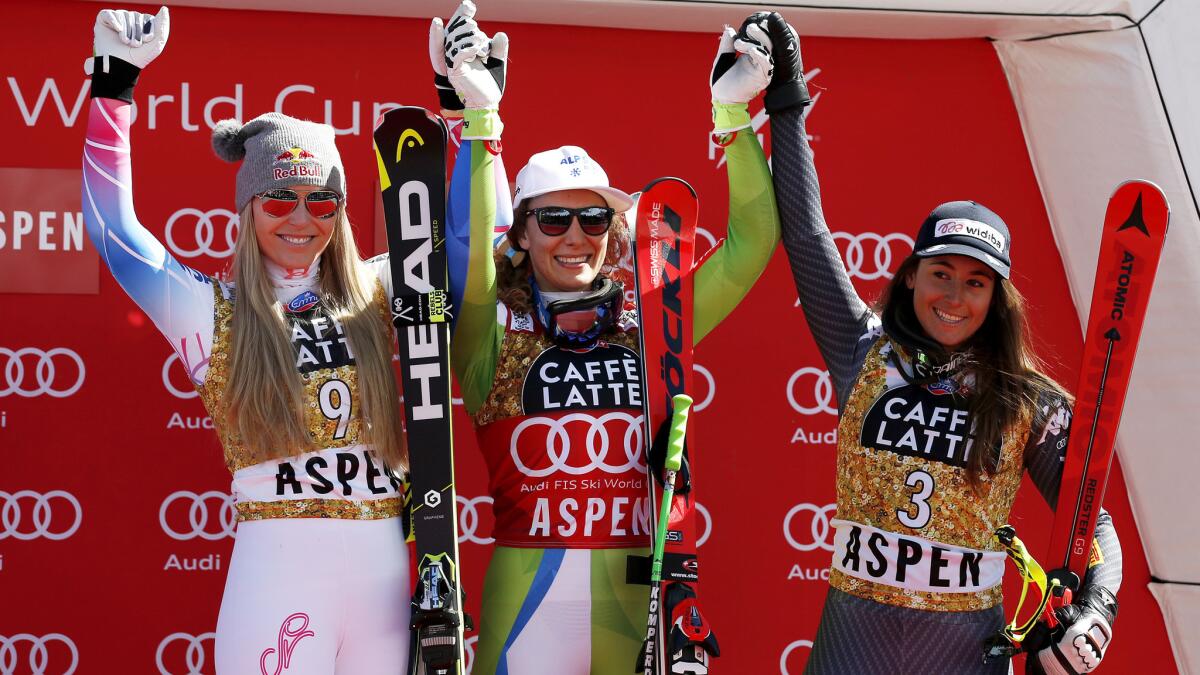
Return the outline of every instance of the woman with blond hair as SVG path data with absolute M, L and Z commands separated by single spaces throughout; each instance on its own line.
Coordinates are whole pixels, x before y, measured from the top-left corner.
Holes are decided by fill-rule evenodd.
M 358 674 L 395 672 L 407 662 L 409 618 L 408 557 L 400 518 L 402 490 L 397 474 L 407 463 L 391 365 L 393 345 L 387 299 L 390 294 L 386 260 L 361 261 L 345 211 L 345 177 L 331 127 L 270 112 L 242 125 L 227 119 L 214 128 L 213 147 L 224 160 L 238 161 L 236 204 L 241 223 L 229 283 L 182 266 L 138 221 L 133 207 L 130 132 L 132 90 L 141 71 L 160 54 L 168 38 L 169 16 L 165 7 L 155 16 L 126 11 L 101 10 L 95 24 L 92 90 L 83 167 L 83 201 L 88 234 L 117 281 L 159 328 L 182 360 L 216 426 L 231 474 L 238 528 L 216 632 L 216 668 L 221 673 L 288 672 Z

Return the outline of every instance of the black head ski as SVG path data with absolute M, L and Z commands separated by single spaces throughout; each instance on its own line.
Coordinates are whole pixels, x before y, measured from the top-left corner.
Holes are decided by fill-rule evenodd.
M 413 598 L 412 623 L 414 634 L 410 672 L 419 675 L 456 675 L 463 672 L 465 618 L 458 562 L 456 498 L 454 484 L 451 420 L 451 376 L 449 368 L 449 317 L 445 242 L 446 128 L 442 119 L 421 108 L 404 107 L 389 111 L 380 118 L 373 133 L 385 216 L 393 287 L 392 312 L 398 339 L 411 477 L 411 517 L 418 562 L 416 591 Z

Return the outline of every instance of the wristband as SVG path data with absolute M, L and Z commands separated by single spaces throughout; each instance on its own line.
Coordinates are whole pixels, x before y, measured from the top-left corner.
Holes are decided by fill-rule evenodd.
M 499 140 L 504 126 L 497 109 L 491 108 L 469 108 L 464 111 L 464 119 L 461 136 L 463 140 Z
M 751 127 L 751 118 L 748 112 L 748 105 L 744 103 L 724 104 L 713 101 L 713 110 L 714 134 L 724 134 Z
M 120 100 L 128 103 L 132 103 L 133 90 L 137 82 L 141 69 L 119 58 L 112 56 L 95 56 L 93 62 L 93 69 L 91 83 L 91 98 L 106 98 Z

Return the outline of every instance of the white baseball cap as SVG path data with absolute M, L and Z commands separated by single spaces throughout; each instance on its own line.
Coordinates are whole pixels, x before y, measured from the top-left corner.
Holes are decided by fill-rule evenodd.
M 523 168 L 518 172 L 513 200 L 515 210 L 526 200 L 552 192 L 576 189 L 589 190 L 600 194 L 609 206 L 619 212 L 624 212 L 633 206 L 633 200 L 627 193 L 611 187 L 606 172 L 579 146 L 563 146 L 556 149 L 534 154 Z

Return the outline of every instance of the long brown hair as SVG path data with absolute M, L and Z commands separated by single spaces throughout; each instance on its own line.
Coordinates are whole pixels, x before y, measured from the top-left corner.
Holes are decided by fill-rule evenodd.
M 506 247 L 498 247 L 494 254 L 494 259 L 497 276 L 497 297 L 512 311 L 520 313 L 533 313 L 532 289 L 528 279 L 533 273 L 529 257 L 518 244 L 527 226 L 527 219 L 522 210 L 514 212 L 512 225 L 506 233 L 507 247 L 517 252 L 516 258 L 510 258 Z M 631 249 L 630 239 L 631 235 L 624 213 L 616 212 L 609 230 L 605 258 L 599 273 L 611 277 L 614 271 Z M 515 265 L 513 259 L 519 260 Z
M 973 392 L 967 405 L 974 425 L 974 449 L 967 464 L 968 480 L 975 485 L 981 473 L 994 474 L 998 468 L 999 452 L 1005 433 L 1022 420 L 1031 419 L 1037 429 L 1044 421 L 1038 406 L 1039 398 L 1053 393 L 1066 400 L 1070 398 L 1063 388 L 1044 372 L 1044 365 L 1034 351 L 1026 317 L 1024 297 L 1011 281 L 997 276 L 988 312 L 983 323 L 964 346 L 971 354 L 966 366 L 974 379 Z M 921 258 L 911 254 L 899 267 L 877 301 L 874 310 L 885 319 L 885 326 L 904 326 L 924 341 L 918 346 L 943 363 L 950 355 L 922 331 L 914 309 L 914 292 L 905 282 L 917 272 Z
M 295 364 L 296 355 L 288 335 L 281 304 L 277 301 L 257 244 L 252 202 L 240 213 L 240 226 L 231 272 L 237 287 L 234 303 L 229 376 L 224 393 L 229 403 L 230 421 L 239 439 L 262 461 L 316 450 L 304 420 L 302 380 Z M 375 280 L 360 259 L 344 206 L 336 212 L 333 236 L 321 256 L 320 285 L 323 305 L 344 327 L 354 354 L 361 406 L 361 436 L 390 468 L 399 470 L 407 467 L 407 453 L 398 412 L 399 395 L 391 365 L 393 339 L 373 300 Z

